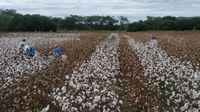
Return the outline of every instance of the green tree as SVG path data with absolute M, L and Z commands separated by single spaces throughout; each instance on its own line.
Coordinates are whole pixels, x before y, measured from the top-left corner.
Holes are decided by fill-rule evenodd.
M 126 17 L 122 16 L 120 16 L 119 19 L 120 24 L 119 29 L 122 30 L 126 30 L 128 27 L 129 22 L 130 23 L 128 19 Z
M 147 30 L 147 26 L 146 23 L 140 20 L 139 22 L 135 22 L 131 24 L 129 24 L 127 32 L 128 31 L 143 31 Z
M 200 18 L 196 17 L 191 20 L 193 25 L 193 29 L 196 30 L 200 30 Z
M 175 30 L 176 29 L 175 26 L 175 21 L 166 19 L 162 21 L 162 29 L 165 30 Z
M 165 20 L 169 20 L 174 21 L 178 19 L 175 17 L 170 16 L 166 16 L 161 19 Z
M 155 17 L 147 16 L 147 20 L 145 21 L 144 21 L 146 25 L 147 29 L 152 30 L 160 30 L 161 28 L 162 18 L 158 17 Z
M 23 31 L 23 16 L 21 15 L 17 15 L 13 17 L 11 23 L 9 25 L 9 31 Z
M 75 18 L 77 17 L 72 15 L 69 17 L 64 17 L 66 18 L 62 21 L 61 22 L 61 28 L 64 29 L 71 30 L 75 30 L 76 29 L 75 25 L 76 27 L 76 22 L 77 22 L 79 21 Z
M 176 30 L 192 30 L 194 27 L 191 20 L 187 19 L 180 19 L 176 21 Z
M 8 31 L 9 25 L 12 19 L 11 18 L 11 17 L 6 14 L 2 13 L 0 13 L 0 32 L 4 31 Z
M 20 15 L 15 11 L 17 10 L 10 9 L 6 9 L 1 11 L 2 14 L 6 14 L 11 17 L 13 17 L 17 15 Z

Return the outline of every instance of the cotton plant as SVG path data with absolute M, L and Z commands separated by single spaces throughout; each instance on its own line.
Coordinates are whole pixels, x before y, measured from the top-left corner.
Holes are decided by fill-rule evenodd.
M 37 56 L 32 59 L 30 59 L 23 57 L 18 54 L 18 40 L 16 39 L 9 38 L 4 38 L 2 39 L 4 43 L 1 43 L 1 53 L 2 51 L 0 58 L 1 56 L 1 63 L 2 65 L 0 69 L 1 71 L 1 75 L 3 83 L 1 84 L 3 84 L 2 88 L 5 88 L 4 85 L 7 85 L 7 79 L 11 80 L 26 74 L 32 74 L 36 71 L 41 69 L 44 68 L 45 65 L 49 62 L 42 57 Z
M 66 80 L 65 84 L 61 87 L 57 88 L 54 89 L 53 98 L 59 105 L 62 109 L 62 111 L 81 111 L 88 110 L 92 111 L 97 110 L 105 112 L 114 111 L 120 111 L 120 106 L 123 102 L 119 99 L 119 95 L 114 90 L 118 88 L 115 86 L 116 82 L 116 75 L 118 75 L 120 71 L 119 70 L 119 59 L 118 61 L 119 53 L 119 44 L 120 38 L 119 40 L 118 34 L 112 33 L 108 38 L 98 45 L 96 46 L 96 50 L 92 55 L 89 60 L 82 64 L 78 69 L 74 69 L 73 73 L 70 75 L 66 75 Z
M 49 39 L 50 38 L 55 39 L 55 37 L 58 38 L 77 38 L 77 39 L 82 35 L 78 34 L 73 33 L 75 34 L 69 33 L 9 33 L 4 36 L 5 37 L 12 38 L 13 37 L 18 38 L 25 37 L 30 38 L 34 37 L 34 38 L 38 37 L 39 38 L 45 38 Z
M 26 43 L 28 44 L 32 44 L 36 46 L 44 45 L 48 45 L 49 47 L 53 47 L 54 45 L 54 44 L 66 41 L 75 40 L 81 41 L 80 40 L 80 34 L 76 34 L 64 33 L 54 34 L 56 33 L 40 33 L 36 34 L 38 33 L 34 34 L 36 33 L 31 34 L 33 33 L 25 35 L 24 35 L 16 37 L 16 38 L 20 38 L 24 37 L 28 38 Z
M 19 39 L 19 40 L 23 38 L 24 38 L 28 39 L 26 40 L 26 44 L 31 44 L 35 46 L 44 45 L 48 44 L 48 45 L 52 47 L 55 43 L 66 41 L 73 40 L 79 40 L 80 42 L 80 36 L 81 36 L 80 34 L 64 33 L 10 33 L 6 34 L 3 38 L 10 38 L 10 39 L 14 37 L 14 39 Z M 17 43 L 19 43 L 18 41 Z
M 198 111 L 200 108 L 200 90 L 199 86 L 200 78 L 200 73 L 198 70 L 194 70 L 192 65 L 191 62 L 181 62 L 180 59 L 168 55 L 165 51 L 158 47 L 150 48 L 148 44 L 146 44 L 139 42 L 135 41 L 135 39 L 130 37 L 131 36 L 126 35 L 127 40 L 130 47 L 135 53 L 138 57 L 140 62 L 143 67 L 144 73 L 144 75 L 149 77 L 149 83 L 150 83 L 154 84 L 161 93 L 162 94 L 166 97 L 168 106 L 171 107 L 176 110 L 185 111 Z
M 36 52 L 36 55 L 32 58 L 27 58 L 26 56 L 22 56 L 18 54 L 20 52 L 18 51 L 19 47 L 20 39 L 22 39 L 22 36 L 17 34 L 9 34 L 5 37 L 1 37 L 0 40 L 0 83 L 1 85 L 0 90 L 3 89 L 7 88 L 14 81 L 15 81 L 19 82 L 21 78 L 25 78 L 36 73 L 37 72 L 44 69 L 48 66 L 53 62 L 54 58 L 53 54 L 48 54 L 50 55 L 46 56 L 41 53 Z M 56 43 L 73 40 L 80 40 L 78 35 L 62 34 L 64 35 L 58 34 L 60 35 L 53 35 L 53 37 L 47 37 L 50 35 L 47 35 L 41 34 L 42 37 L 34 37 L 38 35 L 30 34 L 26 36 L 32 38 L 27 38 L 25 37 L 27 41 L 26 42 L 25 44 L 31 44 L 38 48 L 39 49 L 41 49 L 45 51 L 51 52 L 53 51 L 47 51 L 50 50 L 45 47 L 46 46 L 50 45 L 52 46 Z M 13 36 L 17 36 L 15 38 L 11 37 Z

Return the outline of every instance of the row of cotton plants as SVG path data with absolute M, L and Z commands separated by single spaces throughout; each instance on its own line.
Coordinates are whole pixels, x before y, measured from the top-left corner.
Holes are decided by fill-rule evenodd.
M 10 37 L 10 38 L 14 37 L 18 38 L 25 37 L 30 38 L 34 37 L 45 38 L 55 38 L 53 37 L 62 38 L 79 38 L 80 36 L 80 34 L 73 33 L 75 34 L 71 33 L 10 33 L 2 35 L 4 37 Z
M 53 47 L 54 45 L 55 44 L 61 42 L 73 40 L 77 40 L 80 41 L 80 35 L 74 35 L 76 34 L 72 35 L 69 35 L 61 36 L 58 34 L 54 36 L 53 34 L 54 37 L 38 36 L 36 36 L 32 35 L 34 36 L 30 36 L 27 38 L 26 36 L 27 42 L 26 40 L 26 44 L 31 44 L 35 46 L 40 46 L 42 45 L 42 47 L 46 47 L 44 46 L 43 45 L 47 45 L 48 43 L 49 47 Z
M 200 73 L 198 70 L 194 70 L 192 64 L 189 62 L 182 62 L 178 59 L 173 57 L 168 56 L 167 53 L 160 48 L 156 47 L 152 48 L 147 44 L 141 43 L 136 41 L 132 38 L 131 37 L 126 35 L 127 40 L 129 45 L 139 58 L 145 74 L 144 75 L 148 77 L 149 77 L 149 83 L 151 83 L 155 85 L 160 93 L 166 97 L 166 104 L 174 110 L 194 112 L 198 112 L 200 108 Z
M 52 54 L 53 49 L 50 51 L 48 56 L 44 56 L 42 53 L 38 53 L 37 51 L 36 55 L 32 58 L 29 58 L 22 56 L 18 54 L 18 49 L 20 44 L 20 38 L 0 38 L 0 83 L 2 85 L 0 88 L 1 89 L 6 88 L 13 80 L 17 81 L 17 79 L 24 78 L 25 76 L 33 74 L 38 71 L 43 69 L 51 63 L 54 57 Z M 70 37 L 62 38 L 64 37 L 56 38 L 40 38 L 38 37 L 26 38 L 27 42 L 24 44 L 31 44 L 33 45 L 42 51 L 46 51 L 50 44 L 51 46 L 51 47 L 55 44 L 60 42 L 67 41 L 75 39 L 76 41 L 77 37 L 76 35 L 74 38 Z
M 62 111 L 85 111 L 89 110 L 94 111 L 101 111 L 105 112 L 114 111 L 120 111 L 120 104 L 122 104 L 122 102 L 119 98 L 115 91 L 117 89 L 115 85 L 116 83 L 116 77 L 119 73 L 119 63 L 118 58 L 119 54 L 118 51 L 120 38 L 119 40 L 118 34 L 117 34 L 112 33 L 106 40 L 101 43 L 96 47 L 96 51 L 94 52 L 89 60 L 81 65 L 79 68 L 75 69 L 71 75 L 66 75 L 65 83 L 62 87 L 54 89 L 53 97 L 62 109 Z

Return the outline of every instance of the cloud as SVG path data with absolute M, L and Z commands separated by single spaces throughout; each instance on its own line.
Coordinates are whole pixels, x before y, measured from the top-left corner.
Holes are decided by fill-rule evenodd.
M 175 0 L 58 0 L 54 1 L 48 0 L 0 0 L 0 8 L 7 9 L 14 9 L 18 11 L 19 13 L 28 14 L 26 13 L 33 14 L 40 14 L 48 16 L 64 17 L 69 15 L 72 14 L 88 16 L 89 15 L 99 15 L 124 16 L 128 17 L 131 21 L 135 21 L 141 19 L 145 19 L 147 15 L 148 16 L 164 16 L 168 15 L 177 16 L 199 16 L 198 11 L 196 11 L 200 9 L 200 1 L 198 0 L 183 0 L 179 1 Z

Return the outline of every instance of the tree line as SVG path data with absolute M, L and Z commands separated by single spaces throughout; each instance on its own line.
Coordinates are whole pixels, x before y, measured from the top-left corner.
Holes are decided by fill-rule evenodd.
M 15 31 L 13 32 L 22 31 L 20 32 L 27 31 L 31 31 L 29 32 L 38 31 L 55 31 L 57 30 L 57 26 L 56 25 L 52 20 L 51 18 L 44 16 L 38 15 L 32 15 L 26 14 L 28 15 L 23 15 L 18 13 L 14 10 L 11 10 L 7 9 L 5 10 L 1 10 L 0 15 L 0 31 Z
M 12 9 L 8 9 L 2 10 L 1 8 L 0 13 L 0 32 L 8 32 L 10 31 L 15 32 L 19 31 L 23 32 L 28 31 L 32 32 L 37 31 L 52 31 L 54 32 L 58 30 L 126 30 L 129 23 L 129 21 L 126 17 L 122 16 L 121 16 L 117 18 L 110 16 L 85 16 L 71 15 L 67 17 L 64 18 L 52 17 L 43 16 L 38 14 L 30 15 L 29 14 L 23 15 L 16 12 L 17 11 Z
M 90 31 L 99 30 L 119 30 L 136 31 L 157 30 L 200 30 L 200 17 L 188 17 L 190 18 L 179 17 L 179 18 L 171 16 L 159 17 L 155 17 L 147 16 L 147 20 L 142 21 L 142 20 L 136 22 L 130 23 L 128 19 L 126 17 L 122 16 L 117 17 L 109 16 L 85 16 L 71 15 L 64 18 L 54 17 L 49 17 L 36 14 L 31 15 L 29 14 L 24 15 L 16 12 L 16 10 L 10 9 L 6 9 L 4 10 L 0 9 L 0 32 L 10 32 L 8 31 L 15 32 L 19 31 L 22 32 L 27 32 L 27 31 L 31 32 L 38 31 L 46 31 L 48 32 L 52 31 L 54 32 L 58 30 L 92 30 Z
M 160 18 L 162 17 L 155 17 L 147 16 L 147 20 L 141 21 L 143 20 L 137 21 L 139 22 L 134 22 L 128 25 L 128 29 L 126 30 L 131 31 L 138 31 L 155 30 L 178 30 L 176 31 L 181 30 L 200 30 L 200 17 L 179 17 L 167 16 Z

